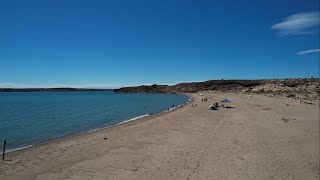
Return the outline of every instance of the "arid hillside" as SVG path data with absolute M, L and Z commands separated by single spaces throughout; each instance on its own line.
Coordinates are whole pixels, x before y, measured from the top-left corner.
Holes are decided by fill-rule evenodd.
M 175 85 L 171 86 L 165 85 L 159 85 L 155 84 L 150 86 L 142 85 L 144 86 L 130 87 L 126 87 L 114 90 L 114 92 L 119 93 L 191 93 L 207 91 L 232 92 L 251 93 L 258 94 L 262 94 L 270 96 L 275 96 L 293 98 L 313 101 L 319 99 L 320 93 L 320 78 L 300 78 L 298 79 L 282 79 L 260 80 L 212 80 L 204 82 L 200 82 L 182 83 Z

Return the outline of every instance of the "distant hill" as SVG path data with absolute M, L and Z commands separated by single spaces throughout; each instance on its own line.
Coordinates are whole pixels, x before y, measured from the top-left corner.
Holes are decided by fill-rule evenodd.
M 211 80 L 203 82 L 198 82 L 182 83 L 170 86 L 168 85 L 159 85 L 155 84 L 150 86 L 145 85 L 133 87 L 126 87 L 114 90 L 115 93 L 195 93 L 205 91 L 209 91 L 236 92 L 247 93 L 262 94 L 274 96 L 283 96 L 304 98 L 315 99 L 319 99 L 320 95 L 320 78 L 293 78 L 291 79 L 281 79 L 259 80 Z
M 244 89 L 242 88 L 257 86 L 266 83 L 264 80 L 209 80 L 211 81 L 201 82 L 182 83 L 175 85 L 171 86 L 165 85 L 159 85 L 153 84 L 155 85 L 148 86 L 142 85 L 144 86 L 131 87 L 127 87 L 114 90 L 114 92 L 119 93 L 193 93 L 201 91 L 212 90 L 229 90 Z
M 79 91 L 83 92 L 90 91 L 114 91 L 111 89 L 95 89 L 77 88 L 0 88 L 0 92 L 62 92 Z

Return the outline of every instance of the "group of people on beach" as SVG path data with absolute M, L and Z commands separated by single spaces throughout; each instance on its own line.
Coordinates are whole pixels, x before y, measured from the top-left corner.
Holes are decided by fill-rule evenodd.
M 168 112 L 169 111 L 175 108 L 175 105 L 172 105 L 171 108 L 168 108 Z M 181 104 L 177 106 L 179 107 L 177 108 L 182 108 L 183 106 L 183 104 Z
M 214 104 L 209 107 L 209 109 L 213 110 L 217 110 L 218 108 L 219 107 L 220 107 L 218 102 L 215 102 Z
M 213 110 L 217 110 L 220 106 L 218 102 L 216 102 L 208 107 L 210 108 L 208 109 Z M 207 102 L 208 100 L 208 98 L 202 98 L 202 102 Z
M 202 98 L 202 102 L 207 102 L 208 100 L 208 98 Z

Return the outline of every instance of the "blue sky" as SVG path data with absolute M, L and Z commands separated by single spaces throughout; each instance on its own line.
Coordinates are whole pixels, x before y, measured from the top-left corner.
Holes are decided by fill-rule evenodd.
M 212 79 L 256 79 L 319 76 L 319 0 L 274 0 L 236 1 L 232 0 L 216 1 L 164 0 L 160 1 L 140 0 L 49 0 L 45 1 L 41 0 L 2 0 L 0 4 L 0 87 L 55 87 L 59 86 L 78 87 L 114 87 L 156 83 L 161 84 L 172 84 L 188 81 L 200 81 Z

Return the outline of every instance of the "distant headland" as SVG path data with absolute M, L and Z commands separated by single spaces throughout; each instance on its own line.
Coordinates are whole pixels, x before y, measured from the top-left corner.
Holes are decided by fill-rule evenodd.
M 113 89 L 96 89 L 78 88 L 0 88 L 0 92 L 74 92 L 78 91 L 80 92 L 97 91 L 113 91 Z

